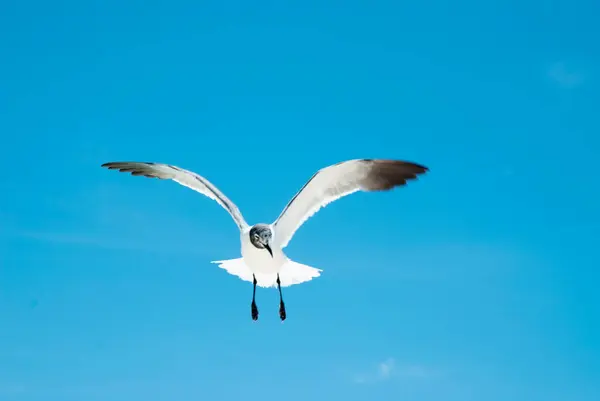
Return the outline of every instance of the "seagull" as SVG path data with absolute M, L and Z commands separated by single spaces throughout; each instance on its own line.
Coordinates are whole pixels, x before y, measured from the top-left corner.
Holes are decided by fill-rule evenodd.
M 110 162 L 102 164 L 101 167 L 150 178 L 169 179 L 198 192 L 215 201 L 228 211 L 240 230 L 241 258 L 227 260 L 211 261 L 227 272 L 253 284 L 253 293 L 251 307 L 251 317 L 255 322 L 258 318 L 258 309 L 255 301 L 257 285 L 264 288 L 277 286 L 280 301 L 279 314 L 282 323 L 286 318 L 286 311 L 281 288 L 306 282 L 320 276 L 322 270 L 295 262 L 289 259 L 283 251 L 301 225 L 319 210 L 330 203 L 347 195 L 360 191 L 368 192 L 385 191 L 405 185 L 428 171 L 427 167 L 408 161 L 380 159 L 352 159 L 321 168 L 304 185 L 288 203 L 276 220 L 270 224 L 260 223 L 249 226 L 237 206 L 207 179 L 195 173 L 173 165 L 150 162 Z

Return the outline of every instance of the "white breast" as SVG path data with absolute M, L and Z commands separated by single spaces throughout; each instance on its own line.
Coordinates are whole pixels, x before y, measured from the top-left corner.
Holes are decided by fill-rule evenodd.
M 252 245 L 249 238 L 248 233 L 241 233 L 241 252 L 245 263 L 253 272 L 262 273 L 278 273 L 287 260 L 287 258 L 277 244 L 273 244 L 272 253 L 273 251 L 273 258 L 266 249 L 259 249 Z

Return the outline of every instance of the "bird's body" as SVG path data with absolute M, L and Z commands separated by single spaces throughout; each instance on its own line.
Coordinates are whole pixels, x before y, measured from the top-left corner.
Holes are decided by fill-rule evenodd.
M 241 251 L 242 257 L 248 268 L 254 273 L 267 274 L 271 274 L 275 275 L 281 271 L 282 266 L 286 263 L 287 259 L 280 246 L 278 246 L 276 239 L 270 244 L 272 255 L 260 248 L 257 248 L 251 241 L 250 233 L 252 229 L 267 230 L 273 233 L 273 228 L 269 225 L 260 223 L 241 232 Z
M 274 239 L 271 245 L 272 256 L 264 250 L 256 247 L 252 242 L 250 238 L 250 232 L 254 227 L 265 228 L 274 233 L 273 225 L 260 223 L 241 231 L 240 235 L 241 253 L 242 257 L 236 259 L 213 261 L 229 273 L 236 276 L 245 281 L 252 282 L 255 278 L 259 287 L 273 287 L 277 286 L 277 278 L 279 275 L 281 288 L 307 281 L 319 276 L 322 270 L 295 262 L 288 258 L 278 242 L 276 235 L 272 235 Z
M 426 172 L 428 168 L 414 163 L 396 160 L 372 159 L 354 159 L 328 166 L 317 171 L 296 194 L 273 223 L 269 224 L 262 223 L 251 226 L 247 224 L 237 206 L 207 179 L 195 173 L 172 165 L 148 162 L 118 162 L 104 163 L 103 167 L 146 177 L 173 180 L 214 200 L 229 212 L 240 230 L 241 258 L 227 260 L 213 261 L 229 273 L 249 282 L 253 282 L 252 317 L 255 321 L 258 317 L 258 310 L 254 301 L 256 286 L 267 287 L 276 286 L 280 294 L 280 318 L 285 321 L 286 314 L 281 292 L 281 287 L 302 283 L 319 276 L 322 270 L 289 260 L 283 251 L 299 227 L 319 209 L 340 198 L 358 191 L 383 191 L 404 185 L 409 181 Z
M 265 275 L 275 275 L 280 272 L 287 259 L 281 248 L 274 243 L 271 247 L 273 254 L 273 256 L 263 250 L 256 247 L 251 242 L 249 234 L 250 228 L 241 233 L 241 254 L 244 262 L 253 273 L 257 273 Z M 270 226 L 269 229 L 273 230 Z

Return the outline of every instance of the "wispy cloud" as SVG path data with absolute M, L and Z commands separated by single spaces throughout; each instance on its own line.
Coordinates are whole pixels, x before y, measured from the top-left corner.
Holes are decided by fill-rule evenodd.
M 395 360 L 392 358 L 388 358 L 387 360 L 380 363 L 378 367 L 378 374 L 379 378 L 384 379 L 384 380 L 389 379 L 390 375 L 393 371 L 395 367 Z
M 52 244 L 122 251 L 130 251 L 167 254 L 182 254 L 195 255 L 224 259 L 212 251 L 224 245 L 235 244 L 235 238 L 228 233 L 235 232 L 233 221 L 229 221 L 229 228 L 225 223 L 222 230 L 208 230 L 204 221 L 196 216 L 188 216 L 185 212 L 175 208 L 165 207 L 165 202 L 148 203 L 140 202 L 137 196 L 125 196 L 126 190 L 118 186 L 105 186 L 86 188 L 62 198 L 47 199 L 46 212 L 61 218 L 40 219 L 35 225 L 22 223 L 17 217 L 0 212 L 0 238 L 13 238 Z M 212 206 L 217 213 L 219 206 L 208 199 L 206 205 L 208 210 Z M 224 211 L 221 218 L 226 223 L 228 217 Z
M 372 371 L 365 374 L 356 375 L 354 379 L 357 384 L 366 384 L 387 381 L 395 378 L 398 379 L 425 379 L 433 376 L 433 371 L 420 365 L 398 364 L 395 359 L 390 357 L 385 360 L 378 363 Z
M 22 394 L 25 392 L 25 388 L 23 385 L 16 383 L 4 383 L 0 382 L 0 395 L 9 396 L 17 395 L 18 394 Z
M 42 381 L 30 381 L 27 386 L 17 383 L 0 383 L 0 399 L 22 399 L 39 398 L 62 399 L 66 398 L 89 399 L 90 397 L 100 399 L 109 397 L 118 394 L 128 399 L 143 398 L 148 398 L 159 393 L 177 394 L 188 383 L 183 380 L 168 380 L 115 380 L 72 383 L 59 380 L 54 382 Z
M 11 232 L 0 232 L 0 236 L 19 238 L 42 242 L 79 246 L 85 246 L 104 249 L 156 253 L 167 253 L 197 255 L 207 255 L 206 251 L 197 247 L 194 243 L 190 242 L 183 243 L 173 240 L 159 238 L 153 241 L 150 241 L 143 238 L 138 240 L 129 236 L 124 236 L 120 237 L 113 235 L 90 235 L 82 233 L 72 232 L 44 231 L 13 231 Z
M 568 66 L 566 63 L 561 61 L 562 62 L 556 62 L 550 65 L 547 71 L 547 74 L 550 79 L 561 87 L 568 89 L 571 89 L 579 86 L 583 84 L 585 80 L 584 74 L 580 71 L 576 70 L 572 67 Z

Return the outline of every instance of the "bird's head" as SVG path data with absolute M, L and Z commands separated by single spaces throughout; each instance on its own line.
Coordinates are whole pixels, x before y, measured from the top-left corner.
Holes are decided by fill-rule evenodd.
M 261 224 L 257 224 L 251 228 L 249 234 L 251 243 L 258 249 L 266 249 L 272 257 L 273 256 L 272 249 L 271 250 L 272 233 L 271 229 L 266 225 Z

